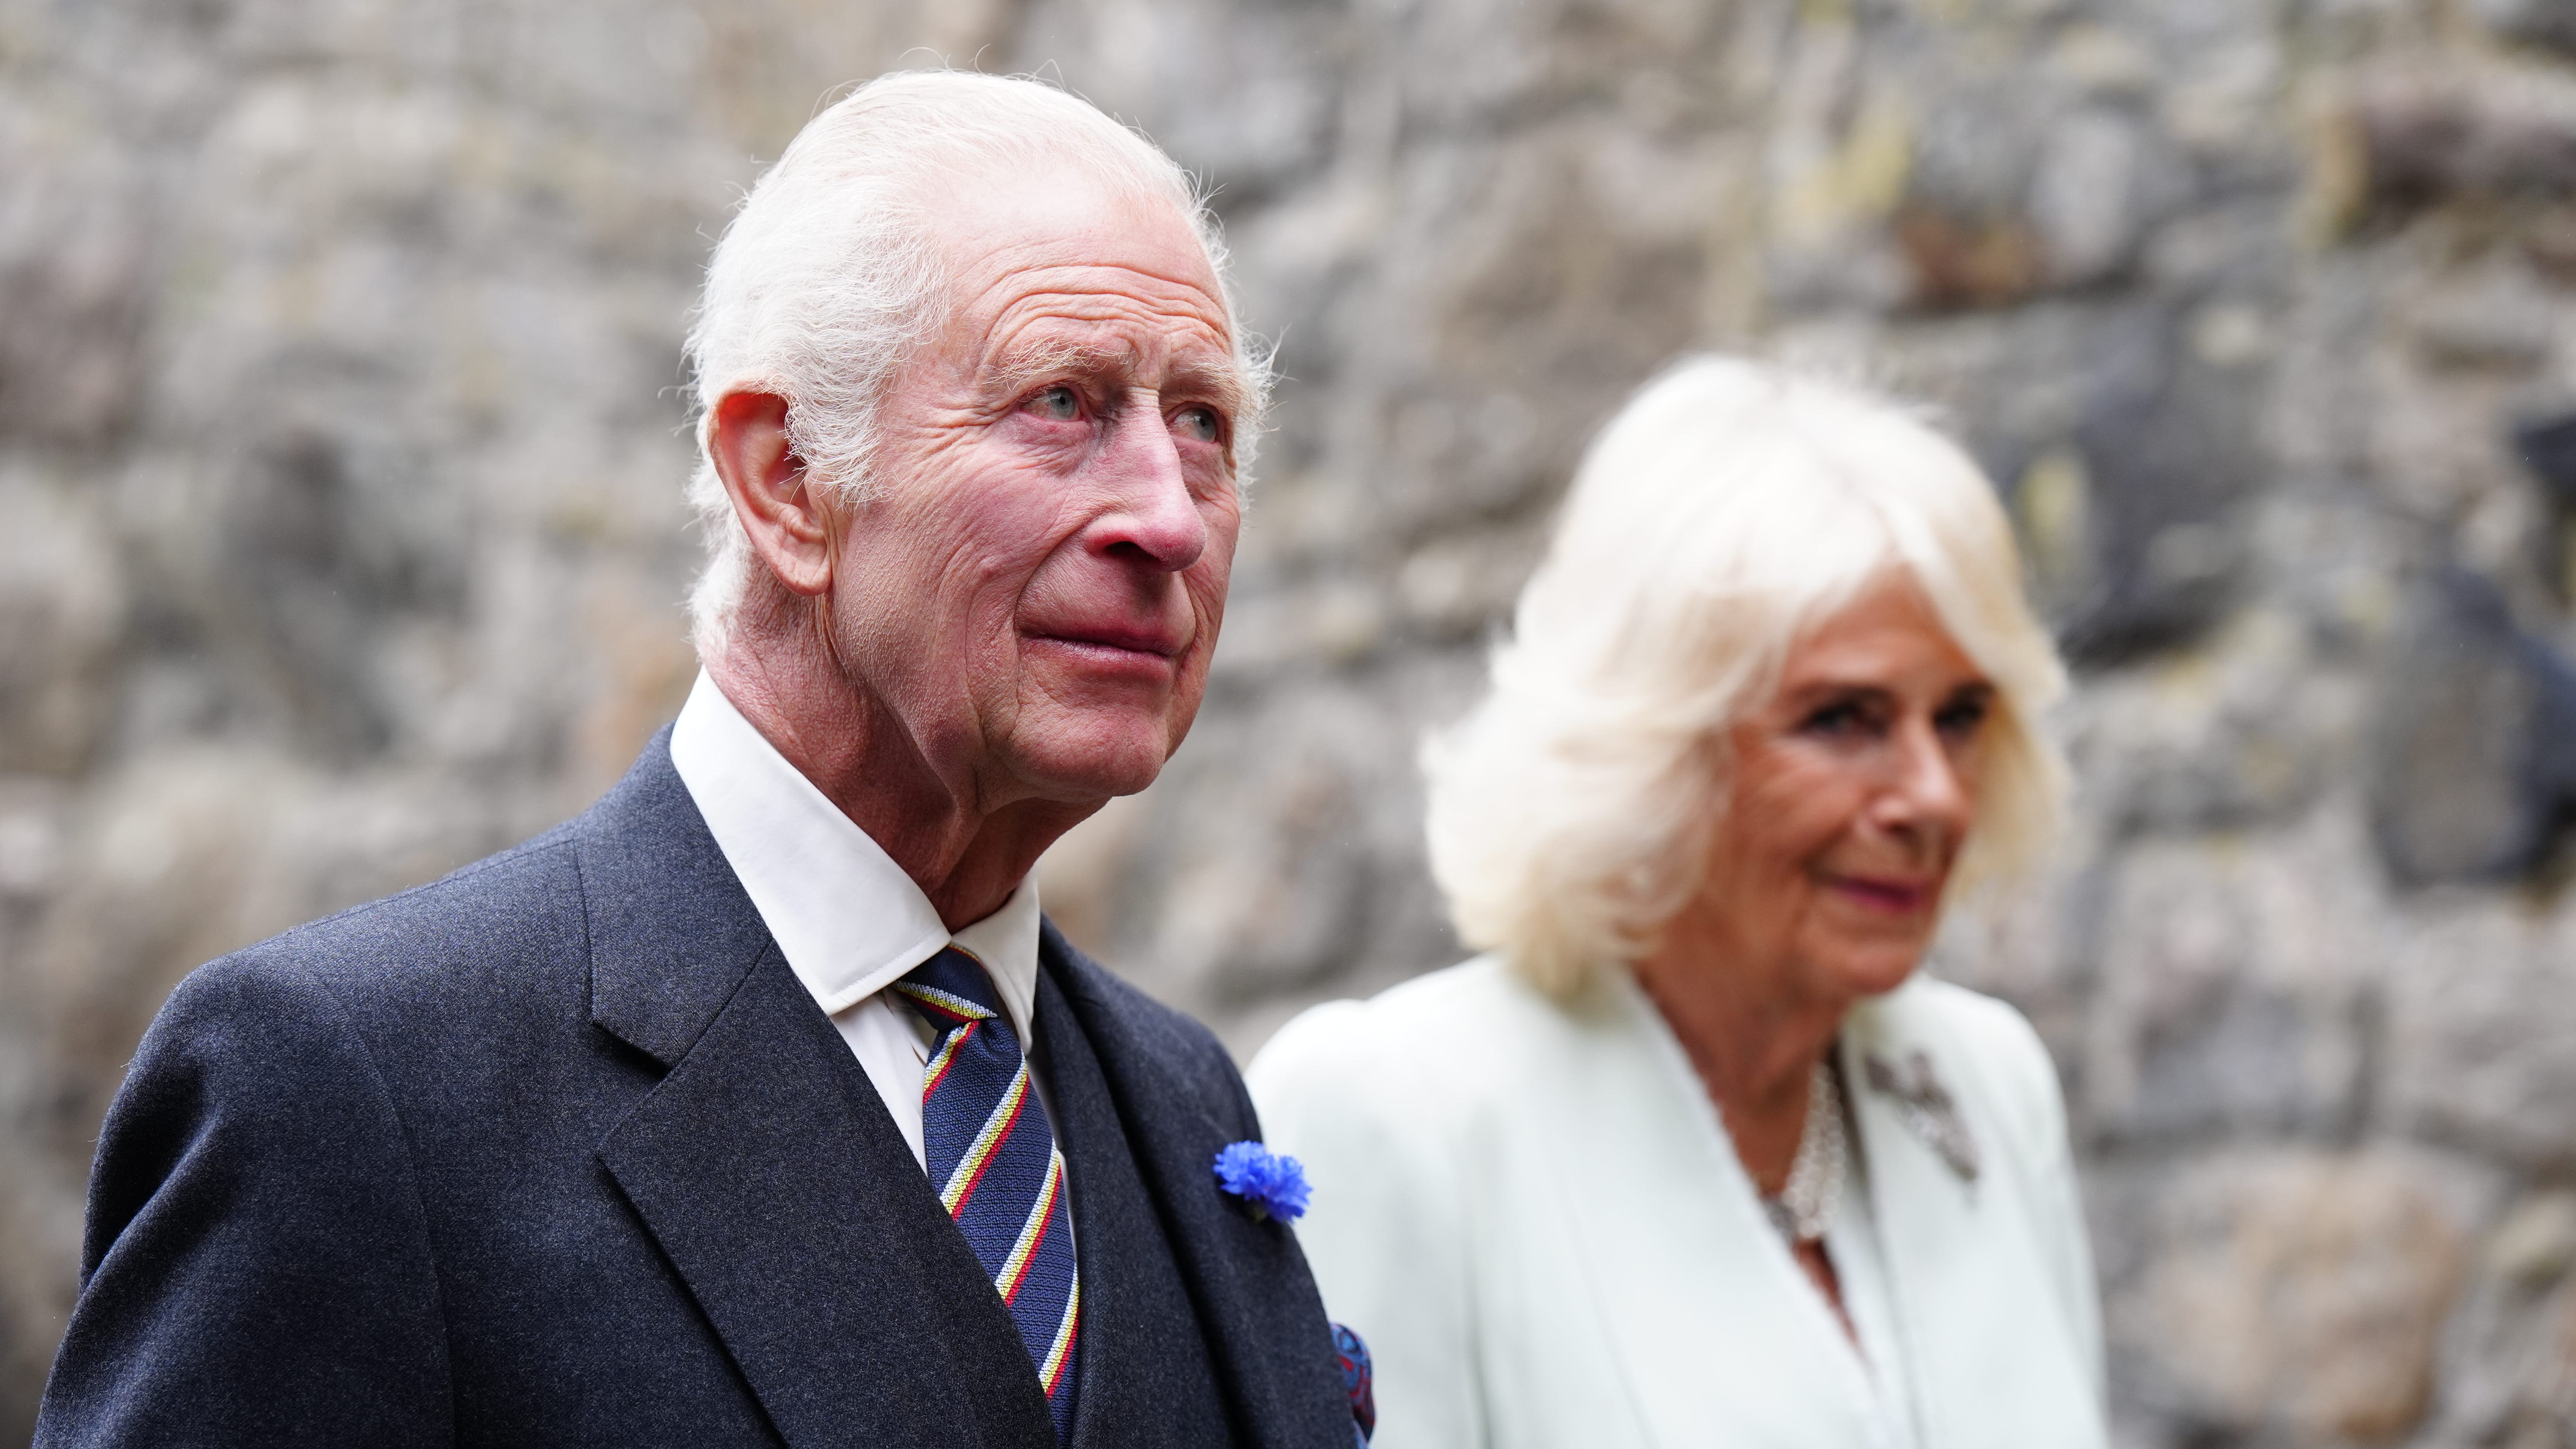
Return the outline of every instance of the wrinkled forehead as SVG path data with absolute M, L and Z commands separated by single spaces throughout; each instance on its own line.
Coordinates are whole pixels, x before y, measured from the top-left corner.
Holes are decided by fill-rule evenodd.
M 1011 333 L 1037 315 L 1058 314 L 1075 323 L 1126 318 L 1199 334 L 1229 355 L 1234 347 L 1235 325 L 1212 259 L 1187 210 L 1171 197 L 1086 166 L 1022 162 L 1007 169 L 960 177 L 928 221 L 953 320 L 982 333 Z

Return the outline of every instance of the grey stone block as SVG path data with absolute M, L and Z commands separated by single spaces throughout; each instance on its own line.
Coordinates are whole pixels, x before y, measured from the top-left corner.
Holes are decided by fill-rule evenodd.
M 2460 1181 L 2455 1164 L 2404 1151 L 2327 1152 L 2254 1148 L 2190 1162 L 2155 1188 L 2146 1230 L 2154 1246 L 2143 1272 L 2108 1304 L 2107 1324 L 2124 1389 L 2193 1442 L 2338 1445 L 2403 1441 L 2423 1418 L 2436 1389 L 2437 1348 L 2464 1271 L 2479 1194 Z
M 2394 879 L 2407 884 L 2511 879 L 2542 861 L 2576 801 L 2576 669 L 2514 622 L 2503 594 L 2488 581 L 2460 570 L 2445 570 L 2416 589 L 2382 662 L 2374 693 L 2372 817 L 2383 860 Z
M 2387 945 L 2383 1107 L 2390 1125 L 2415 1134 L 2456 1144 L 2528 1171 L 2563 1174 L 2576 1169 L 2576 1116 L 2565 1105 L 2576 1098 L 2576 932 L 2565 915 L 2536 915 L 2512 902 L 2453 897 L 2401 926 Z
M 2576 413 L 2528 418 L 2516 424 L 2512 430 L 2513 451 L 2559 509 L 2576 511 Z
M 2271 841 L 2252 849 L 2233 841 L 2179 840 L 2133 845 L 2114 865 L 2095 949 L 2099 974 L 2080 1055 L 2085 1089 L 2076 1104 L 2083 1129 L 2108 1143 L 2175 1142 L 2260 1133 L 2334 1141 L 2359 1127 L 2367 1087 L 2375 961 L 2357 906 L 2324 868 L 2341 854 L 2327 841 Z
M 2089 481 L 2091 587 L 2061 629 L 2069 652 L 2091 661 L 2112 661 L 2188 641 L 2218 619 L 2231 602 L 2243 558 L 2238 524 L 2263 476 L 2258 429 L 2262 384 L 2231 367 L 2214 366 L 2189 352 L 2176 320 L 2158 308 L 2134 308 L 2103 327 L 2074 441 Z
M 2370 202 L 2399 215 L 2462 197 L 2557 196 L 2576 188 L 2576 81 L 2553 68 L 2479 67 L 2430 61 L 2430 57 L 2377 70 L 2356 90 L 2354 110 Z
M 2500 36 L 2563 50 L 2576 51 L 2576 5 L 2566 0 L 2471 0 L 2470 13 Z

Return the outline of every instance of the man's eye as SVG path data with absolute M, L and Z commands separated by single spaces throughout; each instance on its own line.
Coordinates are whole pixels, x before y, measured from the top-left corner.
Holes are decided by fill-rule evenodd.
M 1055 385 L 1043 389 L 1030 397 L 1023 405 L 1024 409 L 1053 421 L 1071 421 L 1080 414 L 1080 400 L 1072 388 L 1062 385 Z
M 1187 407 L 1174 415 L 1174 426 L 1187 437 L 1200 442 L 1216 442 L 1221 430 L 1221 422 L 1214 410 L 1206 407 Z

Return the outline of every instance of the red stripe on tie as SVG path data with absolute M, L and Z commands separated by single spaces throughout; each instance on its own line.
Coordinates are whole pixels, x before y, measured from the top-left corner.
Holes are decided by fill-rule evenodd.
M 1001 1154 L 1003 1147 L 1009 1140 L 1033 1092 L 1029 1089 L 1019 1092 L 1010 1114 L 959 1194 L 951 1211 L 953 1218 L 962 1216 L 982 1178 Z
M 922 1094 L 925 1101 L 955 1065 L 960 1051 L 967 1043 L 981 1022 L 971 1020 L 957 1030 L 949 1042 L 942 1048 L 938 1069 L 923 1083 Z
M 1079 1332 L 1079 1301 L 1078 1292 L 1068 1310 L 1072 1316 L 1070 1324 L 1066 1328 L 1062 1355 L 1057 1363 L 1054 1375 L 1046 1383 L 1044 1387 L 1045 1396 L 1051 1400 L 1061 1385 L 1065 1375 L 1074 1361 Z
M 1051 1169 L 1044 1192 L 1044 1207 L 1037 1232 L 1011 1281 L 1000 1290 L 1005 1304 L 1014 1303 L 1018 1292 L 1037 1261 L 1051 1230 L 1058 1195 L 1057 1184 L 1060 1179 Z
M 954 1022 L 967 1022 L 982 1019 L 971 1014 L 960 1011 L 927 991 L 910 990 L 899 984 L 896 989 L 925 1009 L 936 1012 Z

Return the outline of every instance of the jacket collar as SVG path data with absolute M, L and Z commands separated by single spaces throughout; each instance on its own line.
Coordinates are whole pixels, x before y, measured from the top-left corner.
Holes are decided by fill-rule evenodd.
M 923 890 L 878 844 L 777 750 L 703 671 L 668 735 L 667 756 L 701 818 L 792 969 L 830 1015 L 892 984 L 953 941 L 987 967 L 1020 1041 L 1031 1042 L 1039 924 L 1038 894 L 1034 872 L 995 913 L 952 934 Z
M 591 960 L 591 1016 L 595 1024 L 668 1067 L 676 1065 L 715 1018 L 755 960 L 773 945 L 768 931 L 719 848 L 670 761 L 668 728 L 652 739 L 628 774 L 575 824 Z

